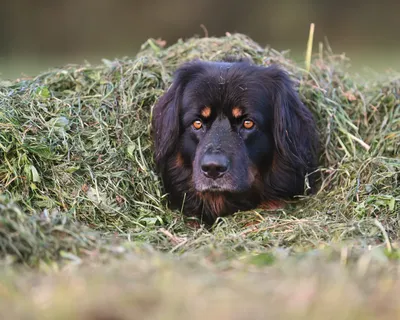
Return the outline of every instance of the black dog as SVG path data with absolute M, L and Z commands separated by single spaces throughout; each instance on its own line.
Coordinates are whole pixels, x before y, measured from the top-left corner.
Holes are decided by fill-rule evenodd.
M 156 164 L 171 203 L 175 208 L 183 208 L 185 215 L 198 217 L 205 223 L 212 224 L 218 216 L 230 215 L 239 210 L 247 210 L 279 200 L 291 198 L 305 193 L 305 177 L 317 168 L 317 157 L 318 137 L 312 114 L 301 102 L 288 75 L 276 66 L 265 67 L 254 65 L 247 61 L 225 62 L 210 62 L 194 61 L 181 66 L 176 72 L 172 86 L 160 99 L 154 107 L 152 124 L 154 139 Z M 314 179 L 308 179 L 312 188 Z

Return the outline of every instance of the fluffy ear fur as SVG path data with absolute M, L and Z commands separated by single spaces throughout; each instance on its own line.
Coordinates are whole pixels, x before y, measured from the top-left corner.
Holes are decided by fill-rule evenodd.
M 273 169 L 269 177 L 269 185 L 280 194 L 284 193 L 291 196 L 301 193 L 304 188 L 305 175 L 312 172 L 317 166 L 317 161 L 318 137 L 313 117 L 310 111 L 304 106 L 295 90 L 292 82 L 286 72 L 275 66 L 272 66 L 264 70 L 264 84 L 272 100 L 272 104 L 274 117 L 273 124 L 274 125 L 273 132 L 276 152 L 275 152 Z
M 178 142 L 179 132 L 179 101 L 177 92 L 179 91 L 179 83 L 173 83 L 166 93 L 162 96 L 153 108 L 153 114 L 152 125 L 153 137 L 155 152 L 155 159 L 157 164 L 172 152 Z
M 155 105 L 153 109 L 152 128 L 155 153 L 155 158 L 157 166 L 161 169 L 163 168 L 168 157 L 172 155 L 176 150 L 178 146 L 180 130 L 180 124 L 179 117 L 181 98 L 186 85 L 194 74 L 199 71 L 199 65 L 193 62 L 182 65 L 176 72 L 171 86 L 164 95 L 160 97 L 159 101 Z

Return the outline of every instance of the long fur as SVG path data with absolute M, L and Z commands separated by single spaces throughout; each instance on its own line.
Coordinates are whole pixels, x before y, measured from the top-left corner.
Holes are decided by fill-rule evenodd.
M 312 114 L 301 101 L 287 73 L 277 66 L 264 67 L 254 65 L 247 61 L 231 62 L 212 62 L 194 61 L 181 66 L 176 72 L 171 86 L 154 106 L 152 127 L 156 165 L 173 208 L 183 208 L 185 215 L 198 217 L 207 224 L 212 224 L 218 216 L 230 215 L 239 210 L 248 210 L 272 201 L 290 199 L 305 192 L 305 177 L 317 168 L 318 138 Z M 219 127 L 214 127 L 215 134 L 225 134 L 228 146 L 221 146 L 247 168 L 237 166 L 232 169 L 232 177 L 248 177 L 249 185 L 246 190 L 238 192 L 198 192 L 195 187 L 194 180 L 202 178 L 194 175 L 195 159 L 205 148 L 201 140 L 211 132 L 212 120 L 208 123 L 203 135 L 199 138 L 183 123 L 190 114 L 203 97 L 209 101 L 219 101 L 213 104 L 213 112 L 220 114 L 214 121 L 227 117 L 227 111 L 237 101 L 248 107 L 255 117 L 259 116 L 265 127 L 257 127 L 258 132 L 244 135 L 240 141 L 229 133 L 223 133 Z M 310 175 L 310 185 L 314 188 L 314 177 Z M 262 138 L 266 141 L 262 146 L 256 140 Z

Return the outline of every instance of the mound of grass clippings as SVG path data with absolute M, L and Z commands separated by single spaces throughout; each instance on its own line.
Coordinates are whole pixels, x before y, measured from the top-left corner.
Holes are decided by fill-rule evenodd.
M 91 235 L 91 232 L 82 226 L 76 224 L 64 214 L 55 211 L 49 212 L 45 209 L 37 216 L 31 216 L 9 201 L 5 199 L 0 199 L 0 249 L 2 254 L 2 258 L 6 257 L 9 263 L 15 261 L 15 259 L 26 262 L 30 265 L 36 265 L 42 262 L 47 263 L 51 263 L 54 257 L 60 255 L 66 258 L 73 258 L 81 253 L 81 250 L 94 248 L 96 246 L 94 242 L 95 238 Z
M 2 194 L 0 224 L 0 256 L 35 266 L 40 262 L 50 262 L 99 250 L 112 241 L 148 245 L 158 250 L 182 254 L 195 252 L 206 254 L 221 249 L 228 254 L 265 252 L 266 248 L 282 247 L 294 251 L 301 251 L 346 240 L 353 240 L 365 244 L 384 244 L 393 250 L 391 243 L 399 239 L 400 187 L 400 75 L 388 73 L 383 80 L 366 81 L 351 74 L 347 58 L 327 50 L 320 52 L 312 59 L 310 73 L 304 70 L 303 65 L 290 59 L 288 53 L 261 47 L 243 34 L 228 35 L 220 38 L 192 38 L 165 48 L 162 42 L 150 39 L 144 44 L 136 57 L 104 61 L 100 66 L 82 65 L 53 69 L 34 78 L 0 83 L 0 190 Z M 261 209 L 237 214 L 226 219 L 213 230 L 193 229 L 185 223 L 179 212 L 169 210 L 160 182 L 154 170 L 150 124 L 152 106 L 170 84 L 172 74 L 181 63 L 194 59 L 219 60 L 228 54 L 252 59 L 255 63 L 266 65 L 277 63 L 286 69 L 297 83 L 301 98 L 312 111 L 318 124 L 322 142 L 321 165 L 321 187 L 316 196 L 302 198 L 284 209 L 267 211 Z

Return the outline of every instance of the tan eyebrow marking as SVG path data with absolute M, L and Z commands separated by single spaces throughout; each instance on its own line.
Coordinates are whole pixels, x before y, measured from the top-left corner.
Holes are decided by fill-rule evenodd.
M 238 118 L 243 115 L 242 109 L 238 107 L 234 107 L 232 110 L 232 113 L 233 117 Z
M 204 107 L 201 111 L 201 115 L 205 118 L 206 118 L 210 117 L 211 113 L 211 108 L 208 106 Z

